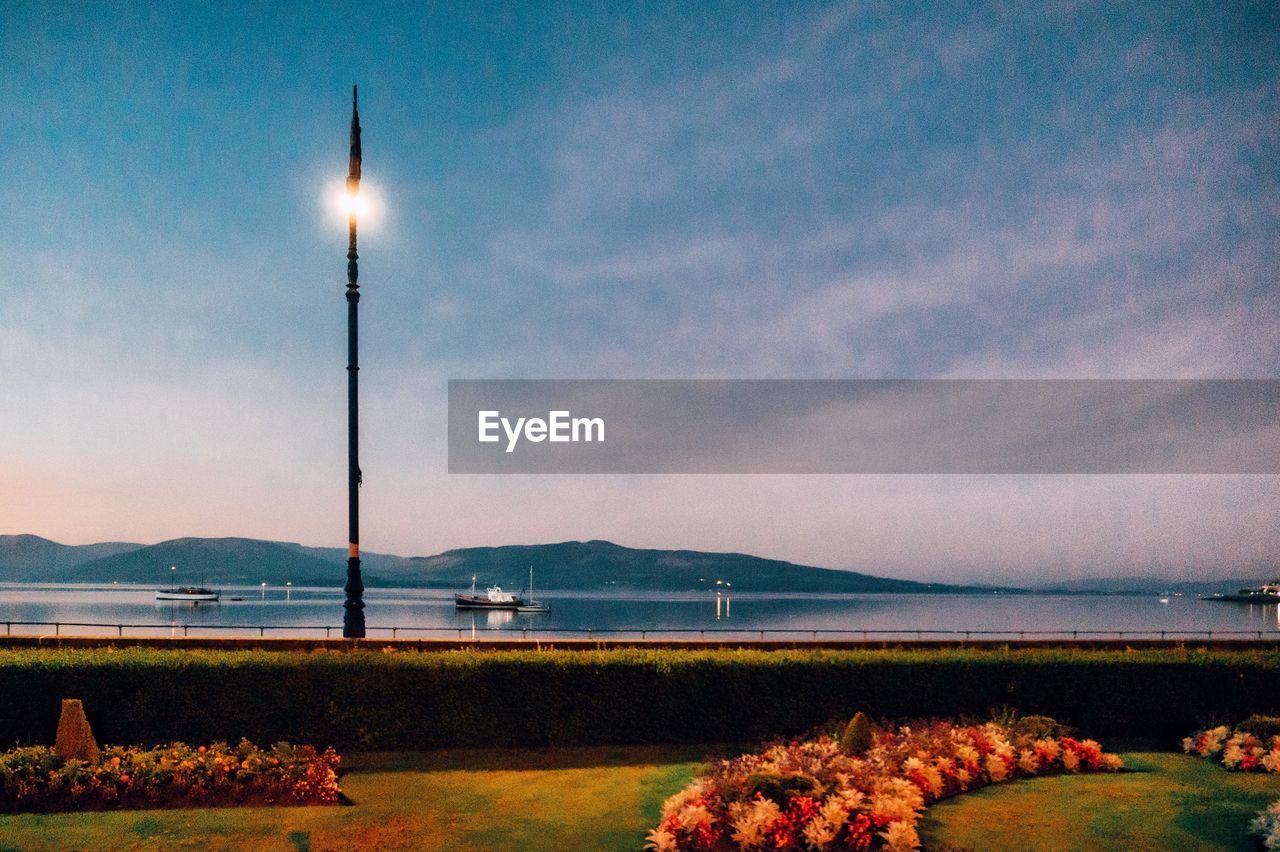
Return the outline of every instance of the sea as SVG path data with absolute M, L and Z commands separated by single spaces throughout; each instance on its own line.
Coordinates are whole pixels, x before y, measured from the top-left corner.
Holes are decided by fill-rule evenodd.
M 1280 639 L 1280 613 L 1275 605 L 1212 602 L 1189 596 L 1032 594 L 819 594 L 587 592 L 539 590 L 537 597 L 551 605 L 548 613 L 454 610 L 452 590 L 368 589 L 364 594 L 368 637 L 492 639 L 532 638 L 801 640 L 805 639 L 1110 638 L 1201 638 Z M 340 588 L 261 586 L 223 587 L 219 603 L 156 602 L 152 586 L 124 584 L 0 584 L 0 636 L 151 636 L 316 638 L 341 635 L 344 595 Z

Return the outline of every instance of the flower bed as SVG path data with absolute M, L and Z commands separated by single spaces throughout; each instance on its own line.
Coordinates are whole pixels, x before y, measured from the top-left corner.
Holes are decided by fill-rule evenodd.
M 1251 825 L 1252 833 L 1259 837 L 1261 842 L 1266 849 L 1280 849 L 1280 799 L 1271 804 L 1257 816 Z
M 244 739 L 234 749 L 224 743 L 195 747 L 180 742 L 152 749 L 110 747 L 102 750 L 94 761 L 65 760 L 45 746 L 23 747 L 0 753 L 0 811 L 47 811 L 150 807 L 288 804 L 336 804 L 340 793 L 336 772 L 341 758 L 330 748 L 321 753 L 311 746 L 296 746 L 281 742 L 265 750 Z
M 838 737 L 828 732 L 772 745 L 762 752 L 714 762 L 708 772 L 665 802 L 660 824 L 648 834 L 648 848 L 659 850 L 710 849 L 875 849 L 906 850 L 920 847 L 916 827 L 921 811 L 931 802 L 969 790 L 1021 777 L 1061 772 L 1114 771 L 1123 767 L 1119 757 L 1104 753 L 1097 742 L 1058 735 L 1050 719 L 1036 724 L 958 725 L 941 721 L 867 730 L 856 745 L 846 731 L 844 750 Z
M 1268 729 L 1255 730 L 1246 725 L 1232 729 L 1226 725 L 1198 731 L 1182 741 L 1183 751 L 1220 763 L 1228 769 L 1236 771 L 1255 771 L 1280 772 L 1280 735 L 1270 733 Z

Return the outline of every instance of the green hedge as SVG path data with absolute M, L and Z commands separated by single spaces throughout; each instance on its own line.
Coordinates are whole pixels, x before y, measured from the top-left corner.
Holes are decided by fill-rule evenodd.
M 877 718 L 978 715 L 1002 708 L 1053 716 L 1092 736 L 1141 736 L 1173 740 L 1200 726 L 1280 710 L 1280 651 L 888 650 L 827 651 L 679 650 L 378 652 L 175 651 L 136 648 L 77 650 L 34 649 L 0 651 L 0 746 L 52 742 L 61 698 L 81 698 L 100 742 L 146 745 L 173 739 L 194 742 L 285 739 L 349 749 L 396 749 L 468 745 L 658 743 L 740 741 L 793 733 L 860 709 Z

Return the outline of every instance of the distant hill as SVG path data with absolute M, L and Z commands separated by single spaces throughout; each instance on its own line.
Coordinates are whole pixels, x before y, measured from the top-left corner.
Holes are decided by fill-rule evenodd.
M 170 565 L 177 569 L 174 573 L 176 582 L 242 585 L 254 585 L 265 581 L 274 585 L 289 581 L 299 585 L 341 585 L 345 574 L 335 570 L 334 563 L 305 552 L 299 545 L 243 538 L 181 538 L 87 561 L 64 571 L 61 579 L 80 582 L 111 581 L 153 583 L 169 583 Z
M 480 584 L 496 583 L 519 588 L 533 565 L 537 585 L 543 589 L 680 591 L 713 587 L 718 580 L 740 591 L 789 592 L 863 592 L 910 593 L 990 591 L 984 588 L 921 583 L 803 565 L 742 554 L 676 550 L 633 549 L 600 540 L 458 549 L 427 557 L 408 557 L 366 552 L 361 557 L 367 586 L 463 588 L 476 576 Z M 115 543 L 71 547 L 34 536 L 1 536 L 0 541 L 0 580 L 15 582 L 168 582 L 169 566 L 177 566 L 177 582 L 247 585 L 258 583 L 337 586 L 344 582 L 346 553 L 344 549 L 307 547 L 299 544 L 243 538 L 182 538 L 151 545 Z
M 141 544 L 117 542 L 108 542 L 77 546 L 61 544 L 38 536 L 25 534 L 21 535 L 0 535 L 0 582 L 50 582 L 57 581 L 80 565 L 89 561 L 142 548 Z
M 742 554 L 676 550 L 632 549 L 603 540 L 550 544 L 471 548 L 446 551 L 436 556 L 411 558 L 385 578 L 393 583 L 451 587 L 467 586 L 474 574 L 481 583 L 497 581 L 516 586 L 525 580 L 530 566 L 534 567 L 536 584 L 546 589 L 643 589 L 677 591 L 707 588 L 720 580 L 741 591 L 797 592 L 878 592 L 919 593 L 953 591 L 977 591 L 973 588 L 911 582 L 852 572 L 814 567 Z

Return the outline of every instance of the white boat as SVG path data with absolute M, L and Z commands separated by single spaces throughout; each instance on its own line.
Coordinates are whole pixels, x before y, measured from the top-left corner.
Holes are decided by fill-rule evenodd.
M 484 595 L 477 594 L 475 588 L 476 578 L 474 575 L 470 594 L 455 594 L 455 608 L 460 609 L 503 609 L 516 610 L 524 603 L 520 597 L 510 592 L 506 592 L 498 585 L 489 586 Z
M 175 587 L 167 589 L 156 589 L 154 598 L 159 601 L 181 601 L 198 602 L 219 601 L 220 592 L 201 587 Z
M 545 613 L 550 612 L 550 607 L 547 603 L 538 601 L 533 598 L 533 569 L 530 565 L 529 574 L 528 599 L 525 600 L 518 606 L 517 611 L 523 613 Z
M 176 566 L 170 566 L 170 580 L 171 584 L 169 588 L 160 588 L 155 591 L 155 600 L 162 601 L 211 602 L 219 600 L 220 592 L 200 586 L 178 586 L 172 581 L 176 574 Z

